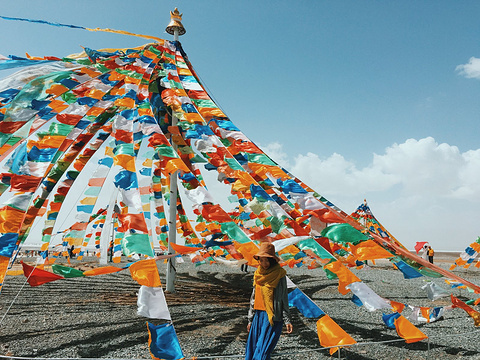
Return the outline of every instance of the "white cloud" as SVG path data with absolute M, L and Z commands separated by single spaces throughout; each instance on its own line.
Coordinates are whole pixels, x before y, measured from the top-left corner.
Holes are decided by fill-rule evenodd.
M 473 78 L 480 79 L 480 60 L 479 58 L 471 57 L 468 63 L 466 64 L 462 64 L 457 66 L 455 70 L 456 71 L 461 75 L 465 76 L 467 78 Z
M 440 250 L 452 250 L 461 251 L 480 234 L 477 223 L 480 214 L 480 149 L 461 153 L 457 147 L 445 143 L 439 144 L 431 137 L 418 140 L 410 139 L 401 144 L 394 144 L 387 148 L 383 154 L 374 154 L 371 163 L 363 168 L 358 168 L 354 163 L 335 153 L 327 157 L 311 153 L 298 155 L 290 160 L 281 145 L 277 143 L 261 147 L 266 153 L 311 187 L 348 213 L 353 212 L 366 196 L 374 213 L 388 230 L 409 248 L 413 248 L 416 241 L 429 241 Z

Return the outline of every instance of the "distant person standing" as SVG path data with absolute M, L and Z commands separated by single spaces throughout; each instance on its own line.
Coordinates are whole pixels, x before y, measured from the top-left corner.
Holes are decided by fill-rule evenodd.
M 429 262 L 433 264 L 434 252 L 434 250 L 430 247 L 432 246 L 428 246 L 427 255 L 428 253 L 428 258 Z

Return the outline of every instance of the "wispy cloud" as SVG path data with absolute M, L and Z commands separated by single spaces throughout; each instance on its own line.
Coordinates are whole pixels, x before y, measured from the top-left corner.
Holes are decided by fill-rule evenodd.
M 480 60 L 479 58 L 471 57 L 468 63 L 464 64 L 458 65 L 455 70 L 456 71 L 461 75 L 466 77 L 467 78 L 471 78 L 480 79 Z

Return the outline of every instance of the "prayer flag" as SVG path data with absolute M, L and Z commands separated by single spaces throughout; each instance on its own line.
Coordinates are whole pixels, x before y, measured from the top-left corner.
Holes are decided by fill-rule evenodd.
M 429 242 L 416 242 L 416 243 L 415 247 L 414 247 L 417 254 L 418 254 L 420 250 L 424 247 L 424 245 L 428 243 Z
M 338 243 L 348 243 L 357 244 L 363 241 L 368 240 L 368 237 L 362 233 L 351 226 L 350 224 L 343 223 L 341 224 L 337 224 L 329 226 L 322 231 L 321 235 L 328 238 L 332 241 Z
M 432 301 L 434 301 L 440 298 L 450 295 L 451 294 L 433 282 L 430 282 L 421 287 L 427 292 L 427 297 Z
M 162 287 L 149 287 L 142 285 L 139 290 L 138 294 L 137 303 L 138 308 L 137 310 L 137 314 L 144 317 L 161 319 L 172 320 L 169 312 L 164 294 Z
M 27 278 L 28 282 L 32 287 L 41 285 L 45 283 L 51 282 L 57 280 L 65 278 L 58 275 L 26 264 L 22 261 L 21 263 L 23 268 L 24 274 Z
M 102 267 L 96 268 L 93 269 L 84 271 L 83 274 L 85 276 L 93 276 L 107 274 L 118 272 L 122 270 L 123 270 L 123 268 L 119 268 L 112 266 L 106 266 Z
M 396 319 L 401 316 L 398 312 L 395 312 L 391 314 L 384 314 L 383 313 L 382 318 L 387 327 L 391 329 L 396 329 L 394 322 L 395 320 Z
M 457 298 L 455 296 L 451 295 L 451 300 L 454 307 L 458 307 L 462 309 L 467 312 L 468 315 L 474 319 L 474 324 L 476 327 L 480 325 L 480 313 L 476 311 L 465 303 Z
M 321 346 L 326 347 L 338 346 L 347 345 L 352 345 L 357 342 L 348 334 L 335 322 L 326 314 L 317 321 L 317 332 Z M 336 347 L 330 349 L 330 356 L 339 349 Z
M 147 260 L 141 260 L 136 262 L 132 264 L 129 268 L 132 278 L 140 284 L 145 286 L 152 287 L 160 287 L 161 285 L 160 278 L 157 267 L 155 259 L 149 259 Z
M 186 254 L 195 252 L 204 248 L 200 247 L 194 247 L 181 245 L 174 243 L 170 243 L 171 246 L 173 250 L 177 253 L 182 254 Z
M 310 318 L 317 318 L 325 314 L 314 302 L 299 289 L 295 288 L 296 289 L 288 294 L 288 301 L 290 307 L 296 307 L 305 317 Z
M 54 264 L 53 266 L 52 264 L 52 269 L 55 274 L 63 276 L 65 278 L 83 277 L 84 276 L 83 271 L 69 267 L 56 264 Z
M 358 282 L 362 281 L 348 269 L 344 266 L 343 266 L 339 260 L 336 260 L 325 265 L 324 268 L 328 270 L 337 275 L 339 280 L 338 289 L 341 294 L 346 295 L 350 290 L 345 287 L 351 283 Z
M 147 326 L 149 334 L 148 344 L 151 355 L 154 360 L 159 360 L 163 359 L 168 360 L 178 360 L 183 358 L 184 356 L 174 329 L 173 324 L 167 323 L 156 326 L 148 322 L 147 321 Z
M 375 293 L 375 292 L 364 283 L 360 281 L 361 282 L 355 282 L 350 284 L 345 287 L 351 290 L 362 302 L 364 307 L 370 312 L 379 309 L 386 308 L 390 308 L 391 306 L 389 302 Z
M 405 339 L 406 343 L 411 343 L 420 341 L 429 337 L 426 335 L 417 328 L 409 321 L 404 317 L 401 314 L 398 318 L 394 319 L 394 324 L 397 332 L 399 336 Z
M 350 248 L 352 253 L 356 256 L 359 261 L 380 259 L 389 258 L 395 256 L 380 246 L 375 241 L 371 240 L 366 241 L 362 242 L 357 245 L 351 245 Z

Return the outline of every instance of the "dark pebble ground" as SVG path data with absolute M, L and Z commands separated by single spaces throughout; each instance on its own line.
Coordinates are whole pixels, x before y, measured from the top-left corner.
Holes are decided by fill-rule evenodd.
M 60 280 L 37 287 L 30 287 L 23 276 L 7 276 L 0 298 L 0 355 L 15 357 L 149 359 L 147 320 L 157 325 L 162 321 L 138 316 L 136 302 L 139 285 L 131 279 L 129 271 L 125 270 L 115 274 Z M 358 342 L 357 346 L 341 349 L 340 358 L 360 360 L 375 359 L 480 359 L 480 336 L 471 319 L 461 308 L 448 311 L 443 319 L 431 324 L 413 322 L 423 332 L 429 336 L 429 341 L 407 344 L 392 330 L 383 325 L 381 310 L 370 312 L 355 305 L 351 300 L 351 293 L 343 297 L 337 290 L 337 280 L 329 280 L 322 269 L 286 268 L 290 279 L 326 313 Z M 212 359 L 241 358 L 247 337 L 246 318 L 254 268 L 247 273 L 221 265 L 203 265 L 196 267 L 187 260 L 177 266 L 178 273 L 175 294 L 165 294 L 178 338 L 186 358 Z M 407 280 L 385 260 L 368 269 L 353 270 L 356 275 L 382 297 L 411 305 L 432 307 L 450 304 L 449 297 L 430 302 L 421 286 L 431 279 L 425 277 Z M 296 309 L 291 309 L 294 332 L 281 338 L 271 359 L 325 359 L 339 358 L 337 353 L 330 357 L 328 350 L 321 349 L 316 330 L 316 320 L 303 317 Z M 457 274 L 480 285 L 480 269 L 458 270 Z M 479 297 L 465 290 L 451 289 L 454 295 L 465 301 Z M 165 264 L 159 262 L 161 278 L 165 285 Z M 432 279 L 441 287 L 449 289 L 442 279 Z M 448 268 L 451 262 L 440 265 Z

